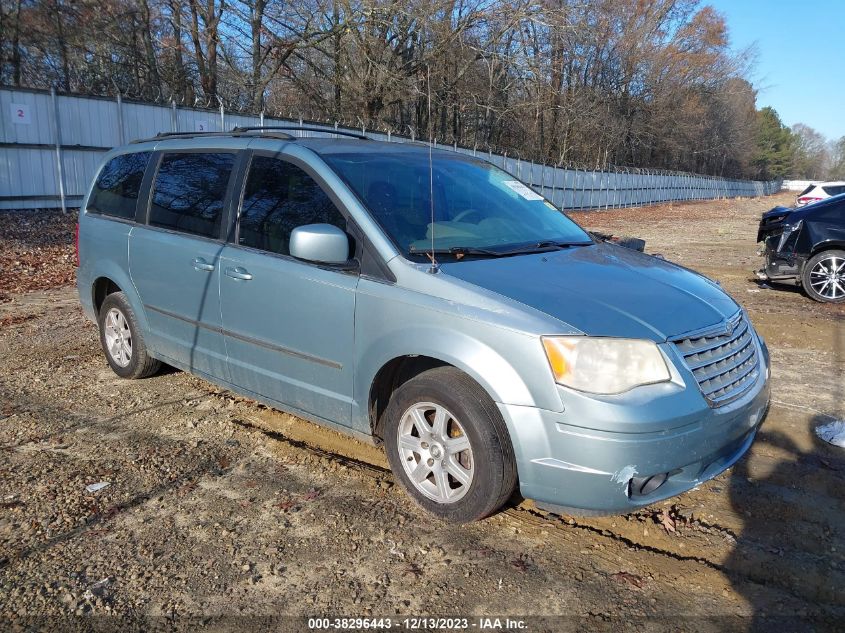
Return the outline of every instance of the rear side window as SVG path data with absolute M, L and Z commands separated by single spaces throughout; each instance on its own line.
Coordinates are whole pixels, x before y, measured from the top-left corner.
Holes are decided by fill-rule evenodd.
M 235 153 L 172 153 L 163 155 L 154 183 L 148 224 L 206 237 L 218 237 L 226 191 L 235 160 Z
M 140 153 L 125 154 L 115 157 L 104 166 L 94 186 L 88 205 L 87 210 L 109 216 L 127 219 L 134 219 L 139 191 L 144 174 L 151 152 L 138 152 Z
M 845 185 L 839 185 L 835 186 L 826 186 L 822 188 L 828 195 L 833 196 L 839 195 L 845 192 Z
M 312 223 L 326 223 L 345 229 L 346 225 L 344 218 L 327 195 L 320 187 L 315 180 L 299 167 L 278 159 L 256 155 L 252 160 L 247 178 L 239 221 L 238 244 L 284 255 L 289 254 L 290 235 L 294 228 Z

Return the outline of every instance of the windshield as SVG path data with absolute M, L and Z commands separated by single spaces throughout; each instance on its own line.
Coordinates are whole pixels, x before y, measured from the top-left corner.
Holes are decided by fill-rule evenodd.
M 432 235 L 436 252 L 455 250 L 503 252 L 551 243 L 563 245 L 592 243 L 585 231 L 541 196 L 509 174 L 485 162 L 458 156 L 452 157 L 438 153 L 434 155 L 430 174 L 428 152 L 394 153 L 344 153 L 323 155 L 324 160 L 347 182 L 398 247 L 406 255 L 422 255 L 432 247 Z M 432 199 L 434 220 L 432 224 Z

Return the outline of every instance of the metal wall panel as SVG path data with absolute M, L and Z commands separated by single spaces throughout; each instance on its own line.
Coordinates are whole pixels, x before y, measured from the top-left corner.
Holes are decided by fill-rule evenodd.
M 141 138 L 150 138 L 161 132 L 230 131 L 234 126 L 257 126 L 262 122 L 259 116 L 225 113 L 218 109 L 198 109 L 130 102 L 114 99 L 62 95 L 54 96 L 44 91 L 0 89 L 0 208 L 37 208 L 60 205 L 59 154 L 66 207 L 78 206 L 106 150 Z M 528 183 L 558 206 L 567 209 L 602 209 L 633 206 L 676 200 L 694 200 L 772 194 L 780 189 L 780 181 L 764 182 L 730 180 L 693 174 L 652 172 L 645 170 L 594 171 L 541 165 L 516 156 L 500 155 L 488 151 L 434 143 L 436 148 L 455 151 L 489 161 Z M 323 127 L 327 133 L 337 129 L 361 133 L 361 129 L 339 128 L 335 125 L 321 125 L 306 121 L 265 117 L 263 125 Z M 12 104 L 25 104 L 29 111 L 29 125 L 12 123 Z M 366 130 L 366 134 L 377 141 L 408 142 L 412 139 L 387 133 Z M 312 132 L 294 132 L 294 136 L 320 136 Z M 60 140 L 61 148 L 57 154 L 56 145 Z

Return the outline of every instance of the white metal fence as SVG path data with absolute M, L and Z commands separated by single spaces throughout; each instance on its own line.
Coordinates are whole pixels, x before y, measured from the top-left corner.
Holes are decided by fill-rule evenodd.
M 801 180 L 784 180 L 782 183 L 782 190 L 787 191 L 802 191 L 811 185 L 821 181 Z
M 111 148 L 139 138 L 147 138 L 163 132 L 224 131 L 236 126 L 272 125 L 299 125 L 318 126 L 328 131 L 348 128 L 295 120 L 229 113 L 225 111 L 170 107 L 115 99 L 66 95 L 34 90 L 0 89 L 0 208 L 77 207 L 103 154 Z M 541 164 L 505 154 L 496 154 L 477 148 L 436 145 L 488 160 L 523 180 L 563 209 L 599 209 L 646 205 L 661 202 L 769 195 L 780 190 L 780 181 L 764 182 L 726 179 L 688 173 L 627 169 L 600 171 Z M 412 138 L 362 128 L 358 130 L 377 140 L 408 143 Z

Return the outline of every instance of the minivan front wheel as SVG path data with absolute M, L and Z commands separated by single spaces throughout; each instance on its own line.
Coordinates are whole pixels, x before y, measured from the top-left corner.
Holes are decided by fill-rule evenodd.
M 157 372 L 160 367 L 160 362 L 150 356 L 137 326 L 137 322 L 133 311 L 123 292 L 109 294 L 104 300 L 99 312 L 100 342 L 110 367 L 120 377 L 132 379 L 147 377 Z
M 403 384 L 394 392 L 387 407 L 384 437 L 388 460 L 394 474 L 415 501 L 425 509 L 443 519 L 455 522 L 466 522 L 483 518 L 499 509 L 512 493 L 516 483 L 516 471 L 513 451 L 504 421 L 494 403 L 484 390 L 467 375 L 453 367 L 439 367 L 424 372 Z
M 804 267 L 802 277 L 802 285 L 809 296 L 818 301 L 836 303 L 845 301 L 845 251 L 839 250 L 827 250 L 819 253 L 808 260 Z

